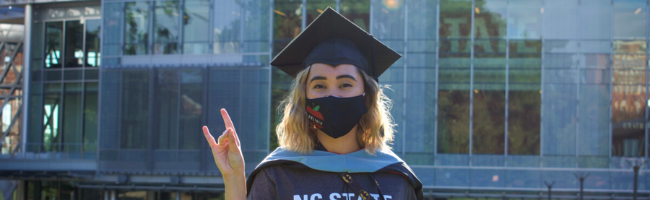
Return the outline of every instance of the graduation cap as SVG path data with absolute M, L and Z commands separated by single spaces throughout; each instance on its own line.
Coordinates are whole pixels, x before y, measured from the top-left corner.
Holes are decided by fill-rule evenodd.
M 337 66 L 341 64 L 351 64 L 363 70 L 377 80 L 379 76 L 402 56 L 394 51 L 334 10 L 328 7 L 308 26 L 295 38 L 272 60 L 271 65 L 275 66 L 294 78 L 296 77 L 297 73 L 315 63 L 322 63 Z

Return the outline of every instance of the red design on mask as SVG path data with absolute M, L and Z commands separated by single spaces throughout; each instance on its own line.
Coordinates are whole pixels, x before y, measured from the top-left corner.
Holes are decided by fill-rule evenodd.
M 308 105 L 306 109 L 309 114 L 321 121 L 321 124 L 324 120 L 324 119 L 322 115 L 318 110 L 319 110 L 320 106 L 317 106 L 313 109 L 309 106 Z M 312 124 L 314 124 L 319 128 L 323 128 L 322 125 L 316 122 L 312 119 Z

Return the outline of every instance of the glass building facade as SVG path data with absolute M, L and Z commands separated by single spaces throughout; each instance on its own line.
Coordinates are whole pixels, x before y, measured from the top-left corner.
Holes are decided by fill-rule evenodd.
M 0 177 L 20 177 L 25 169 L 74 182 L 25 179 L 22 191 L 36 199 L 53 195 L 65 199 L 71 190 L 74 198 L 139 199 L 210 199 L 204 192 L 220 193 L 224 187 L 208 146 L 201 135 L 201 125 L 208 125 L 214 135 L 225 130 L 218 109 L 227 108 L 238 131 L 249 171 L 277 146 L 275 127 L 281 119 L 277 107 L 290 88 L 293 79 L 269 65 L 270 60 L 279 52 L 327 7 L 332 7 L 403 56 L 378 79 L 392 103 L 392 115 L 397 125 L 392 150 L 410 165 L 422 182 L 426 198 L 546 198 L 547 184 L 553 183 L 554 198 L 574 199 L 582 184 L 588 198 L 628 198 L 632 194 L 634 174 L 631 167 L 648 158 L 649 89 L 650 0 L 218 0 L 106 0 L 41 3 L 33 7 L 29 55 L 27 126 L 23 150 L 14 157 L 0 157 L 10 170 L 0 169 Z M 644 162 L 638 175 L 638 190 L 646 200 L 650 192 L 649 164 Z M 72 175 L 49 173 L 54 171 L 73 171 Z M 34 167 L 34 162 L 49 163 Z M 583 184 L 577 179 L 586 176 Z

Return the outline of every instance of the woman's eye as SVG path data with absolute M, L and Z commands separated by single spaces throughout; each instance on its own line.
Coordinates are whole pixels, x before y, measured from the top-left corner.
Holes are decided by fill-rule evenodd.
M 321 89 L 326 88 L 322 85 L 316 85 L 312 88 L 317 89 Z
M 352 87 L 352 85 L 347 83 L 341 85 L 342 88 L 347 87 Z

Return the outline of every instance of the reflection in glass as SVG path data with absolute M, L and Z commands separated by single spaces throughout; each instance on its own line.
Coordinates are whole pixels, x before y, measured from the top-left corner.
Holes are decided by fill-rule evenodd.
M 240 45 L 242 26 L 242 22 L 241 20 L 243 13 L 241 6 L 234 0 L 230 0 L 214 4 L 214 14 L 215 20 L 213 20 L 214 26 L 213 35 L 214 39 L 213 50 L 213 54 L 232 53 L 240 52 Z
M 178 103 L 179 89 L 178 70 L 161 70 L 157 72 L 155 88 L 156 88 L 156 102 L 155 100 L 156 107 L 154 116 L 156 116 L 156 125 L 155 129 L 158 134 L 157 140 L 157 149 L 176 149 L 178 145 L 178 117 L 179 107 Z
M 442 39 L 459 39 L 457 38 L 469 39 L 471 31 L 471 19 L 473 10 L 472 6 L 472 2 L 468 0 L 440 0 L 440 18 L 439 37 Z M 458 42 L 455 40 L 451 41 L 452 51 L 456 52 L 461 49 L 470 48 L 463 44 L 460 44 L 460 49 Z M 441 48 L 442 51 L 442 45 Z
M 529 0 L 527 1 L 509 1 L 508 4 L 509 9 L 508 20 L 508 38 L 521 39 L 541 39 L 542 29 L 542 14 L 543 10 L 542 8 L 543 0 Z
M 45 84 L 44 98 L 43 107 L 43 139 L 44 147 L 46 151 L 60 151 L 60 144 L 62 140 L 61 134 L 59 128 L 59 121 L 60 117 L 59 110 L 61 106 L 62 102 L 61 95 L 62 85 L 59 83 L 53 83 L 49 84 Z
M 486 48 L 490 51 L 487 51 L 475 42 L 474 75 L 473 83 L 472 138 L 472 153 L 481 154 L 503 154 L 504 150 L 505 124 L 506 67 L 505 58 L 505 48 L 494 49 Z M 498 44 L 505 44 L 504 40 L 498 41 L 485 41 L 485 44 L 491 43 Z M 506 45 L 498 45 L 504 47 Z
M 32 37 L 31 53 L 30 51 L 32 62 L 31 70 L 39 70 L 43 68 L 44 62 L 43 58 L 47 54 L 45 50 L 46 45 L 45 40 L 46 30 L 45 32 L 44 22 L 33 22 L 32 25 Z
M 85 59 L 86 59 L 85 64 L 88 67 L 96 67 L 100 66 L 101 55 L 100 51 L 101 33 L 101 20 L 97 19 L 98 20 L 86 20 L 85 25 L 86 42 L 86 46 Z
M 438 116 L 438 128 L 437 148 L 438 153 L 469 153 L 470 93 L 471 69 L 471 40 L 469 40 L 471 29 L 472 2 L 467 0 L 442 0 L 440 3 L 439 35 L 440 39 L 439 67 Z
M 125 5 L 125 25 L 124 42 L 125 40 L 124 53 L 126 55 L 146 55 L 148 52 L 149 25 L 149 2 L 143 2 L 139 1 L 137 2 L 126 2 Z
M 61 68 L 63 59 L 62 60 L 63 38 L 63 22 L 45 22 L 46 29 L 45 44 L 45 68 Z
M 210 16 L 210 2 L 207 0 L 186 0 L 184 4 L 184 15 L 182 20 L 183 24 L 183 54 L 206 54 L 209 50 L 209 36 L 210 32 L 209 28 Z
M 196 149 L 200 147 L 199 140 L 201 138 L 193 134 L 186 134 L 193 132 L 200 131 L 202 115 L 202 109 L 203 79 L 202 70 L 195 69 L 183 70 L 169 69 L 171 70 L 160 70 L 156 73 L 155 94 L 156 101 L 154 102 L 156 119 L 154 132 L 158 134 L 155 148 L 160 149 Z
M 98 116 L 98 82 L 89 82 L 85 84 L 84 106 L 83 115 L 84 113 L 83 126 L 83 144 L 84 142 L 83 151 L 96 151 L 97 147 L 97 142 Z
M 310 0 L 307 5 L 307 18 L 306 25 L 310 25 L 312 21 L 322 13 L 324 8 L 330 7 L 335 9 L 336 7 L 336 0 Z M 347 10 L 350 10 L 350 7 L 347 7 Z M 354 22 L 351 18 L 347 18 L 349 19 Z M 343 1 L 341 1 L 341 4 L 343 4 Z M 366 3 L 370 3 L 367 0 Z
M 579 0 L 547 0 L 544 2 L 543 19 L 543 33 L 544 39 L 576 39 L 578 31 L 578 16 L 576 13 L 578 10 Z
M 617 39 L 642 39 L 646 38 L 646 28 L 648 23 L 646 18 L 647 9 L 645 1 L 633 0 L 617 0 L 613 2 L 613 37 Z
M 180 88 L 180 102 L 181 106 L 180 117 L 180 149 L 198 149 L 200 146 L 200 134 L 186 134 L 189 133 L 196 133 L 201 132 L 203 104 L 202 105 L 203 93 L 203 70 L 197 69 L 192 69 L 190 70 L 182 70 L 180 75 L 181 83 Z
M 274 56 L 278 53 L 295 37 L 301 32 L 301 22 L 300 15 L 297 15 L 295 11 L 300 10 L 301 2 L 297 1 L 283 0 L 275 0 L 273 3 L 274 10 L 273 17 L 273 43 L 272 53 Z M 277 108 L 282 100 L 288 92 L 294 79 L 282 71 L 276 68 L 272 68 L 271 71 L 272 75 L 271 96 L 271 108 Z M 277 109 L 271 109 L 271 122 L 270 127 L 276 127 L 279 122 L 282 115 Z M 278 145 L 277 138 L 275 135 L 275 128 L 271 128 L 270 145 L 270 149 L 275 149 Z
M 608 40 L 611 38 L 612 30 L 612 0 L 590 0 L 589 3 L 580 3 L 578 9 L 578 38 L 585 40 L 586 39 L 603 39 Z
M 121 120 L 121 137 L 120 147 L 128 149 L 143 149 L 147 147 L 147 141 L 149 108 L 148 104 L 149 96 L 149 71 L 124 71 L 122 74 L 122 89 Z
M 340 13 L 348 19 L 364 30 L 369 31 L 368 26 L 369 28 L 370 22 L 369 18 L 370 16 L 370 1 L 362 0 L 340 0 Z M 322 6 L 328 5 L 336 2 L 332 0 L 322 0 Z M 307 24 L 309 24 L 313 19 L 312 17 L 313 9 L 308 11 L 308 20 Z M 393 1 L 397 4 L 400 1 Z M 327 8 L 325 7 L 319 7 L 322 8 Z M 336 6 L 332 6 L 333 8 Z M 313 15 L 314 16 L 318 15 Z
M 475 2 L 474 37 L 474 68 L 472 114 L 472 153 L 479 154 L 503 154 L 505 147 L 504 143 L 505 131 L 505 113 L 506 65 L 505 61 L 506 55 L 506 41 L 502 40 L 505 36 L 507 10 L 506 9 L 507 1 L 503 0 L 485 0 Z
M 65 83 L 64 86 L 64 95 L 63 114 L 64 118 L 63 123 L 63 131 L 64 151 L 69 152 L 80 151 L 82 146 L 82 111 L 82 83 Z
M 438 94 L 438 151 L 440 153 L 469 153 L 469 122 L 470 100 L 469 87 L 470 69 L 441 69 L 439 70 L 440 84 Z M 452 80 L 458 80 L 453 83 Z M 445 80 L 441 79 L 446 76 Z
M 301 29 L 301 2 L 297 1 L 285 0 L 278 0 L 274 2 L 274 7 L 273 38 L 273 55 L 275 55 L 281 51 L 288 43 L 300 33 Z
M 33 152 L 43 151 L 45 150 L 41 147 L 46 140 L 42 140 L 44 135 L 43 129 L 47 125 L 42 122 L 50 115 L 45 116 L 44 111 L 44 104 L 43 87 L 43 83 L 37 82 L 33 82 L 29 84 L 30 89 L 29 90 L 29 105 L 27 110 L 29 119 L 24 123 L 27 123 L 26 138 L 27 145 L 26 146 L 26 151 Z
M 645 155 L 645 120 L 647 100 L 646 97 L 646 72 L 645 68 L 646 64 L 646 51 L 647 45 L 645 41 L 614 41 L 614 46 L 612 84 L 612 155 L 615 156 L 636 157 Z
M 180 29 L 178 20 L 179 16 L 179 12 L 178 1 L 156 1 L 154 11 L 154 30 L 153 47 L 152 54 L 173 54 L 177 53 L 178 49 L 178 37 Z
M 508 139 L 508 154 L 529 155 L 538 155 L 540 151 L 540 126 L 541 120 L 540 116 L 541 98 L 541 40 L 510 40 L 509 68 L 508 105 Z
M 475 39 L 504 39 L 506 32 L 507 0 L 478 0 L 475 2 L 474 15 L 475 19 L 474 24 L 474 35 Z M 483 47 L 487 52 L 491 45 L 475 41 L 475 45 L 480 44 L 484 44 Z
M 84 57 L 83 48 L 83 35 L 84 31 L 83 24 L 80 23 L 80 21 L 65 21 L 65 44 L 64 46 L 65 50 L 64 54 L 65 58 L 65 67 L 79 67 L 83 66 Z

